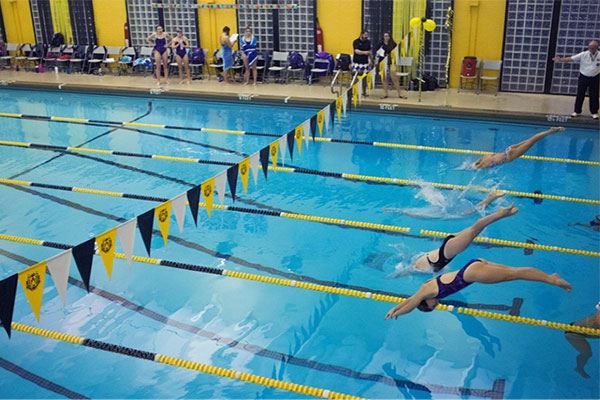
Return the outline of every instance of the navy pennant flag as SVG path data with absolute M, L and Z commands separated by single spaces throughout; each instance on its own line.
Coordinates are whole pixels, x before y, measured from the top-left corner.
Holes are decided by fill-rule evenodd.
M 94 254 L 95 252 L 95 238 L 92 238 L 76 246 L 72 250 L 72 255 L 77 267 L 83 282 L 88 292 L 89 292 L 89 285 Z
M 266 180 L 267 178 L 270 153 L 270 148 L 271 147 L 267 146 L 265 148 L 261 149 L 259 155 L 260 161 L 263 171 Z
M 227 178 L 230 190 L 230 191 L 233 201 L 235 201 L 236 197 L 237 186 L 238 176 L 239 165 L 237 164 L 234 165 L 227 169 Z
M 148 256 L 150 256 L 151 250 L 151 242 L 153 229 L 154 217 L 154 208 L 137 217 L 137 225 L 143 240 Z
M 197 227 L 198 212 L 199 208 L 200 194 L 200 186 L 196 186 L 188 190 L 186 194 L 189 204 L 190 210 L 192 214 L 195 224 Z
M 14 274 L 0 281 L 0 321 L 6 331 L 9 338 L 11 337 L 11 326 L 12 322 L 18 279 L 18 274 Z
M 295 138 L 295 130 L 291 130 L 286 136 L 287 136 L 287 144 L 290 157 L 290 158 L 293 162 L 293 154 Z
M 314 115 L 310 118 L 310 123 L 311 133 L 313 140 L 314 141 L 317 128 L 317 117 L 318 116 Z

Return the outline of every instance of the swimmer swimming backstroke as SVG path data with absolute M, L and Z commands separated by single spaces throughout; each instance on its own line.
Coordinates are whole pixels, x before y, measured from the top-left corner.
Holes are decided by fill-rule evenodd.
M 567 291 L 571 291 L 571 285 L 558 274 L 548 274 L 538 269 L 530 267 L 511 267 L 480 259 L 473 259 L 459 270 L 443 274 L 424 283 L 415 294 L 393 308 L 386 314 L 385 319 L 391 319 L 409 313 L 416 308 L 424 312 L 432 311 L 439 302 L 439 300 L 458 292 L 474 283 L 480 283 L 491 284 L 517 280 L 524 280 L 541 282 L 560 287 Z
M 545 131 L 538 133 L 530 138 L 517 144 L 508 146 L 504 151 L 485 155 L 478 159 L 473 165 L 477 169 L 490 168 L 508 163 L 522 156 L 538 141 L 547 136 L 560 131 L 564 131 L 565 127 L 553 127 Z

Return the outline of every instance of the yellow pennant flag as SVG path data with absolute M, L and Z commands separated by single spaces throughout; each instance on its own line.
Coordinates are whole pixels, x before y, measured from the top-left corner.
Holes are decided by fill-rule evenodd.
M 342 105 L 343 103 L 341 95 L 336 98 L 336 111 L 338 118 L 338 120 L 341 120 L 342 112 Z
M 248 185 L 250 169 L 250 160 L 251 159 L 247 158 L 243 160 L 238 164 L 238 168 L 242 183 L 244 192 L 247 193 L 248 189 Z
M 317 113 L 317 123 L 319 134 L 319 136 L 322 136 L 324 122 L 325 114 L 325 110 L 323 109 Z
M 275 167 L 277 166 L 278 152 L 278 141 L 276 140 L 269 145 L 269 152 L 271 156 L 273 165 Z
M 352 102 L 355 107 L 358 105 L 358 84 L 355 83 L 352 87 Z
M 302 150 L 303 134 L 303 126 L 302 124 L 298 126 L 295 129 L 294 137 L 296 141 L 298 153 L 301 154 Z
M 383 84 L 384 81 L 385 83 L 385 64 L 383 59 L 379 64 L 379 73 Z
M 40 312 L 45 282 L 46 270 L 47 265 L 46 260 L 30 267 L 25 270 L 18 273 L 18 279 L 21 284 L 35 316 L 39 322 L 40 317 Z
M 213 203 L 215 183 L 215 178 L 210 178 L 201 184 L 201 190 L 203 195 L 204 201 L 208 216 L 210 218 L 211 214 Z
M 373 72 L 371 71 L 370 70 L 367 74 L 367 88 L 369 92 L 373 89 L 372 82 L 372 76 Z
M 115 254 L 115 246 L 116 242 L 117 232 L 116 228 L 108 231 L 96 237 L 97 249 L 98 253 L 101 257 L 108 275 L 109 279 L 112 277 L 112 273 L 113 265 Z
M 164 242 L 165 246 L 167 245 L 168 241 L 169 232 L 171 216 L 171 212 L 172 204 L 170 199 L 155 208 L 154 211 L 159 224 L 159 228 L 161 232 Z

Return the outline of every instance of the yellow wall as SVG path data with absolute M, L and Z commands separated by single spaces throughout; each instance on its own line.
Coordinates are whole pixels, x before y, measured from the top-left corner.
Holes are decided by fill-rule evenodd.
M 502 54 L 506 0 L 454 0 L 454 26 L 452 44 L 450 78 L 451 87 L 458 87 L 462 59 L 466 56 L 475 56 L 479 59 L 501 60 Z
M 362 7 L 362 0 L 317 0 L 317 16 L 323 31 L 324 41 L 324 50 L 334 56 L 339 53 L 343 53 L 352 54 L 352 44 L 353 40 L 359 37 L 361 29 Z
M 126 4 L 125 0 L 93 0 L 94 19 L 95 21 L 98 45 L 113 46 L 125 46 L 124 25 L 127 19 L 126 8 Z
M 215 49 L 219 47 L 219 38 L 224 26 L 230 26 L 232 34 L 237 32 L 237 14 L 235 9 L 198 9 L 199 30 L 200 36 L 200 43 L 202 48 L 209 49 L 208 61 L 212 62 L 212 55 Z M 198 4 L 211 4 L 215 3 L 224 4 L 235 4 L 235 0 L 198 0 Z
M 5 39 L 11 43 L 35 43 L 35 37 L 29 2 L 29 0 L 0 0 L 0 5 L 2 9 L 3 18 L 5 30 Z

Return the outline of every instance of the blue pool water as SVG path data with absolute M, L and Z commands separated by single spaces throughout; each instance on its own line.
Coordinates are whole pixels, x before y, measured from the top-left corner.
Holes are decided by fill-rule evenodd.
M 589 340 L 593 354 L 585 369 L 591 378 L 585 379 L 575 371 L 577 354 L 560 331 L 442 312 L 414 313 L 389 322 L 382 319 L 392 304 L 147 265 L 116 260 L 112 280 L 108 280 L 100 261 L 95 260 L 91 283 L 105 292 L 88 294 L 77 286 L 70 286 L 65 308 L 48 278 L 39 325 L 19 288 L 15 309 L 15 321 L 131 347 L 370 398 L 599 398 L 599 339 Z M 171 234 L 179 238 L 165 247 L 158 236 L 153 239 L 153 257 L 260 274 L 286 274 L 404 294 L 413 293 L 429 276 L 421 274 L 396 275 L 413 255 L 439 246 L 437 241 L 280 218 L 215 210 L 210 220 L 202 210 L 198 229 L 188 217 L 182 234 L 173 222 Z M 299 398 L 303 396 L 15 332 L 11 340 L 0 334 L 0 358 L 87 397 L 194 398 Z M 518 160 L 495 170 L 475 172 L 458 168 L 475 157 L 458 154 L 389 149 L 345 144 L 311 143 L 292 164 L 312 169 L 460 184 L 479 184 L 515 190 L 600 199 L 599 167 L 525 160 Z M 202 126 L 284 134 L 315 112 L 315 108 L 179 100 L 30 91 L 1 90 L 0 111 L 28 114 L 68 116 L 102 120 L 162 123 L 179 126 Z M 427 189 L 351 182 L 327 177 L 271 172 L 267 183 L 262 179 L 241 198 L 288 211 L 340 218 L 443 231 L 459 231 L 476 220 L 476 215 L 460 219 L 431 219 L 381 211 L 384 207 L 420 209 L 437 205 L 436 212 L 448 212 L 448 203 L 481 200 L 482 194 L 438 192 Z M 450 299 L 467 303 L 497 306 L 505 313 L 522 299 L 519 315 L 571 323 L 593 312 L 600 295 L 598 258 L 560 253 L 473 245 L 448 266 L 453 271 L 476 256 L 509 265 L 538 267 L 549 273 L 558 272 L 573 284 L 573 293 L 537 283 L 511 282 L 495 286 L 473 285 Z M 90 155 L 111 163 L 48 151 L 0 146 L 1 175 L 35 182 L 95 188 L 172 198 L 189 187 L 172 178 L 198 184 L 224 167 L 111 156 Z M 131 218 L 149 209 L 153 203 L 44 189 L 1 186 L 0 232 L 64 243 L 78 243 L 117 224 L 118 218 Z M 271 142 L 269 138 L 144 129 L 197 142 L 193 144 L 123 129 L 1 118 L 0 139 L 52 144 L 97 148 L 238 162 L 241 157 L 205 145 L 252 153 Z M 336 125 L 332 137 L 499 151 L 546 127 L 505 122 L 356 112 Z M 599 233 L 573 223 L 588 221 L 600 212 L 598 206 L 547 200 L 538 205 L 527 199 L 506 197 L 493 206 L 515 203 L 521 212 L 484 230 L 484 236 L 599 251 Z M 529 154 L 599 161 L 599 136 L 595 130 L 571 129 L 538 143 Z M 25 268 L 27 260 L 42 261 L 58 250 L 1 241 L 0 246 L 0 279 Z M 0 367 L 0 397 L 61 397 Z M 138 235 L 135 254 L 145 254 Z M 73 265 L 70 276 L 80 279 Z

